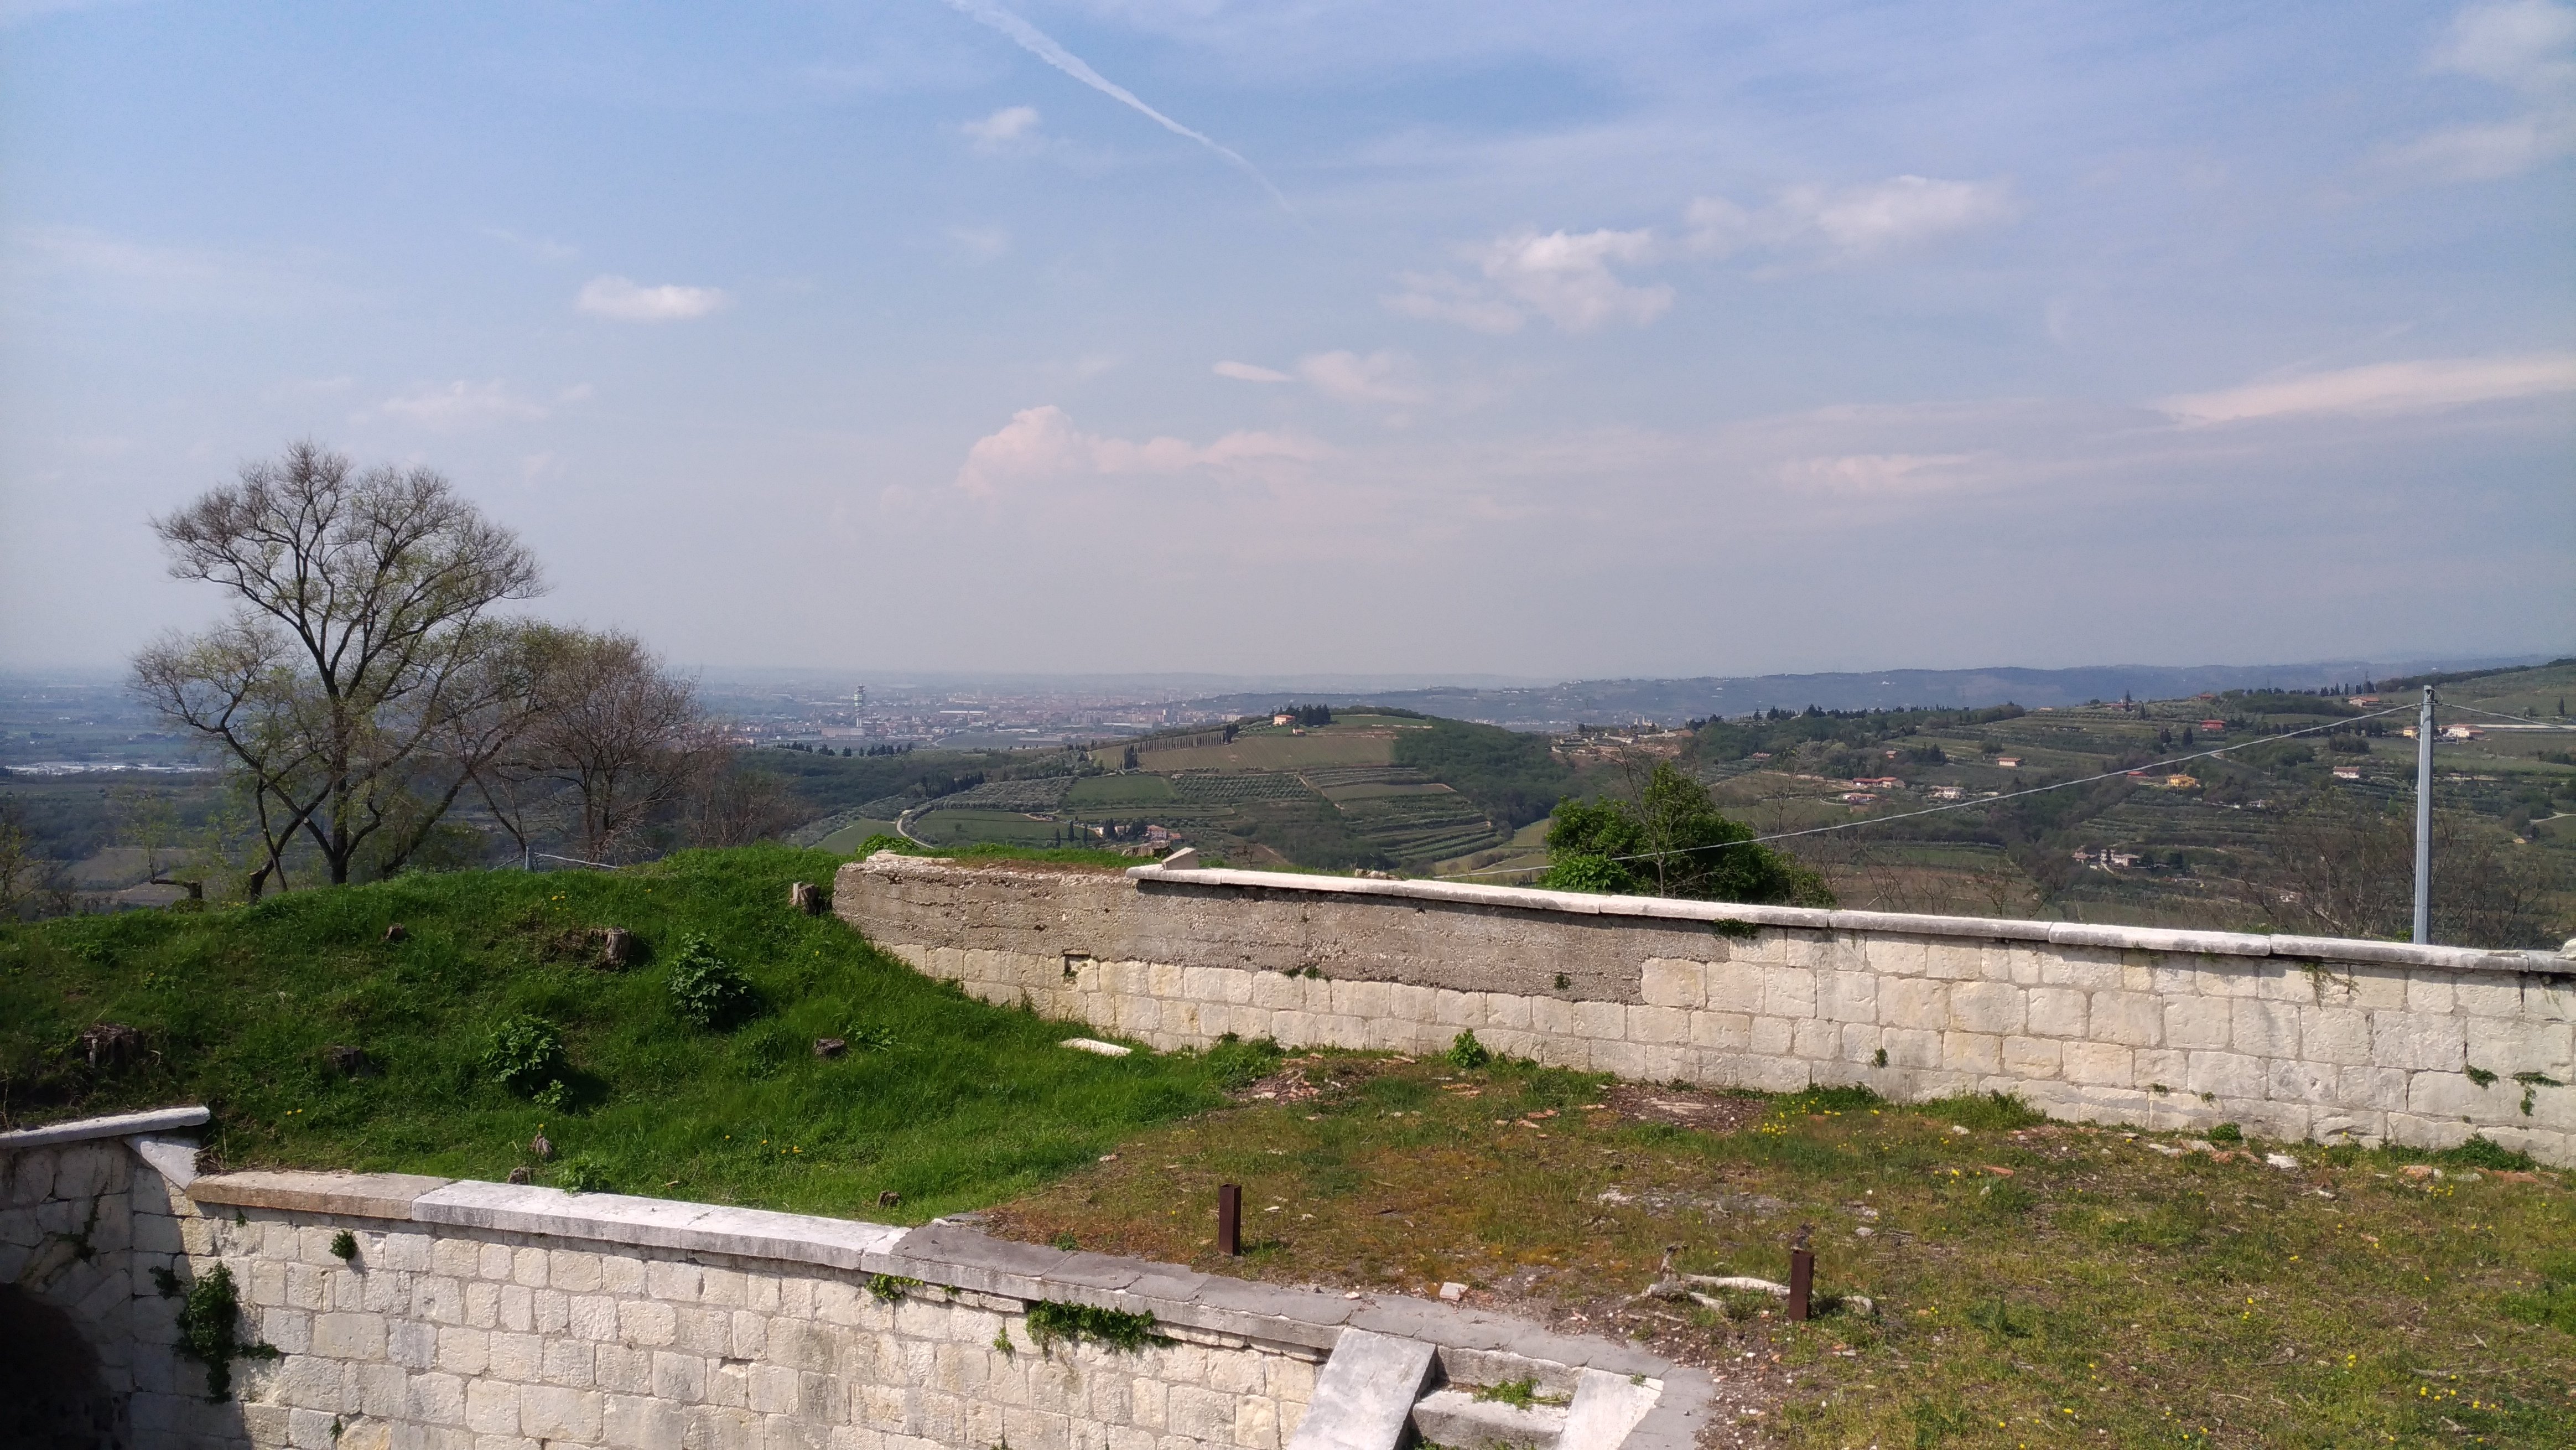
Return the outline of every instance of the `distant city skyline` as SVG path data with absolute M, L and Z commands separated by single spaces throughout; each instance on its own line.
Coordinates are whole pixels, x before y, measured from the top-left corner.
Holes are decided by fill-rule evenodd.
M 2044 11 L 2006 4 L 1239 5 L 1220 0 L 922 0 L 886 5 L 400 11 L 0 0 L 0 669 L 110 667 L 160 631 L 209 618 L 215 592 L 165 579 L 147 522 L 298 437 L 446 473 L 545 562 L 545 616 L 631 630 L 684 666 L 906 671 L 1565 680 L 1853 670 L 2568 654 L 2576 626 L 2576 7 L 2556 0 L 2294 3 L 2220 13 L 2133 2 Z

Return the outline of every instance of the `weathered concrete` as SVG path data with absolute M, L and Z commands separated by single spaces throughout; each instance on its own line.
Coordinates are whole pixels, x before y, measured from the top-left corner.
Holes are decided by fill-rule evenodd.
M 988 1001 L 1019 1003 L 1163 1049 L 1208 1045 L 1228 1033 L 1289 1043 L 1425 1053 L 1472 1029 L 1491 1050 L 1637 1079 L 1783 1090 L 1856 1082 L 1903 1100 L 1963 1091 L 2014 1091 L 2054 1116 L 2180 1128 L 2235 1122 L 2259 1136 L 2449 1147 L 2476 1133 L 2554 1164 L 2576 1163 L 2576 1090 L 2537 1082 L 2576 1083 L 2576 960 L 2560 955 L 2292 937 L 1610 897 L 1488 886 L 1147 866 L 1120 873 L 1018 863 L 954 863 L 885 854 L 841 868 L 834 910 L 885 950 Z
M 1706 1378 L 1617 1343 L 1564 1336 L 1491 1314 L 1396 1296 L 1349 1298 L 1202 1275 L 1185 1268 L 997 1240 L 958 1223 L 904 1227 L 639 1198 L 405 1175 L 250 1172 L 196 1176 L 193 1151 L 166 1136 L 67 1131 L 50 1143 L 0 1153 L 0 1282 L 70 1317 L 97 1361 L 114 1445 L 195 1450 L 522 1450 L 529 1446 L 698 1447 L 788 1445 L 873 1450 L 1008 1443 L 1020 1450 L 1278 1450 L 1305 1426 L 1320 1363 L 1403 1361 L 1411 1376 L 1381 1450 L 1389 1450 L 1426 1378 L 1488 1383 L 1525 1376 L 1568 1388 L 1592 1370 L 1640 1385 L 1655 1407 L 1626 1439 L 1637 1450 L 1684 1450 L 1712 1398 Z M 234 1400 L 209 1404 L 204 1368 L 178 1355 L 177 1302 L 157 1286 L 201 1280 L 221 1265 L 239 1286 L 243 1335 L 278 1354 L 234 1363 Z M 1029 1311 L 1049 1300 L 1150 1315 L 1158 1337 L 1137 1353 L 1031 1337 Z M 1366 1423 L 1381 1421 L 1382 1373 L 1360 1385 Z
M 1357 1329 L 1344 1330 L 1316 1383 L 1306 1413 L 1289 1443 L 1289 1450 L 1397 1450 L 1414 1407 L 1432 1373 L 1435 1358 L 1430 1344 Z

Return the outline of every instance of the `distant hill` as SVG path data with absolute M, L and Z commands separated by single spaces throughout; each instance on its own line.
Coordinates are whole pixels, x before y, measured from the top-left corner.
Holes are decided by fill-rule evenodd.
M 2096 666 L 2051 670 L 2015 668 L 1883 671 L 1698 678 L 1591 680 L 1540 687 L 1484 688 L 1449 687 L 1332 695 L 1331 704 L 1373 704 L 1524 730 L 1567 730 L 1580 723 L 1623 724 L 1642 719 L 1671 726 L 1696 718 L 1737 716 L 1768 709 L 1984 708 L 2012 702 L 2026 707 L 2078 705 L 2090 700 L 2169 699 L 2236 689 L 2305 690 L 2434 672 L 2540 664 L 2542 655 L 2488 659 L 2340 661 L 2248 666 Z M 1276 694 L 1229 694 L 1188 701 L 1196 707 L 1246 714 L 1270 710 L 1282 701 Z

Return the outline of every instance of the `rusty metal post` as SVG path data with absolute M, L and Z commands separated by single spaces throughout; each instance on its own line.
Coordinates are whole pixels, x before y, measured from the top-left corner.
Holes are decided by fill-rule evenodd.
M 1227 1256 L 1237 1256 L 1241 1253 L 1240 1238 L 1241 1189 L 1239 1185 L 1223 1184 L 1218 1191 L 1217 1247 L 1220 1253 Z
M 1790 1280 L 1787 1313 L 1792 1321 L 1804 1322 L 1810 1318 L 1810 1310 L 1814 1263 L 1814 1252 L 1807 1246 L 1811 1231 L 1810 1226 L 1802 1225 L 1794 1241 L 1790 1259 Z

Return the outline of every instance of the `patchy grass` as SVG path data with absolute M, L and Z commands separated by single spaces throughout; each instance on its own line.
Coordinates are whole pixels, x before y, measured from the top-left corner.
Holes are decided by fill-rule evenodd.
M 1768 1099 L 1637 1085 L 1503 1061 L 1465 1070 L 1445 1061 L 1308 1053 L 1256 1084 L 1238 1106 L 1142 1133 L 1119 1153 L 989 1215 L 997 1230 L 1260 1278 L 1429 1294 L 1444 1280 L 1471 1284 L 1471 1299 L 1580 1331 L 1633 1336 L 1718 1372 L 1729 1404 L 1764 1412 L 1713 1429 L 1717 1441 L 1799 1446 L 2154 1446 L 2567 1445 L 2576 1442 L 2576 1201 L 2565 1175 L 2468 1166 L 2482 1156 L 2294 1148 L 2297 1172 L 2264 1166 L 2263 1151 L 2157 1153 L 2187 1140 L 2042 1122 L 2016 1101 L 1976 1096 L 1902 1109 L 1847 1090 Z M 1793 1326 L 1768 1294 L 1710 1293 L 1710 1304 L 1635 1296 L 1672 1273 L 1786 1277 L 1791 1236 L 1812 1225 L 1821 1317 Z M 1219 1182 L 1244 1185 L 1246 1256 L 1227 1262 L 1213 1253 L 1213 1205 Z
M 758 847 L 693 854 L 614 873 L 470 872 L 291 894 L 248 907 L 0 925 L 0 1121 L 13 1126 L 159 1104 L 205 1101 L 217 1111 L 207 1142 L 225 1164 L 408 1171 L 497 1180 L 524 1166 L 542 1183 L 901 1221 L 994 1201 L 1093 1160 L 1133 1131 L 1221 1102 L 1215 1081 L 1242 1063 L 1145 1052 L 1114 1060 L 1059 1047 L 1083 1028 L 979 1003 L 876 952 L 834 918 L 801 916 L 786 904 L 790 880 L 828 882 L 840 858 L 820 852 Z M 149 1051 L 129 1066 L 92 1069 L 75 1044 L 98 1021 L 140 1028 Z M 704 983 L 712 961 L 747 990 L 696 1026 L 671 988 L 684 967 Z M 622 925 L 642 940 L 642 961 L 624 973 L 593 970 L 590 928 Z M 333 1046 L 362 1049 L 366 1072 L 345 1077 L 327 1055 Z M 814 1042 L 842 1038 L 844 1055 L 818 1059 Z M 542 1128 L 553 1154 L 540 1161 L 526 1147 Z

